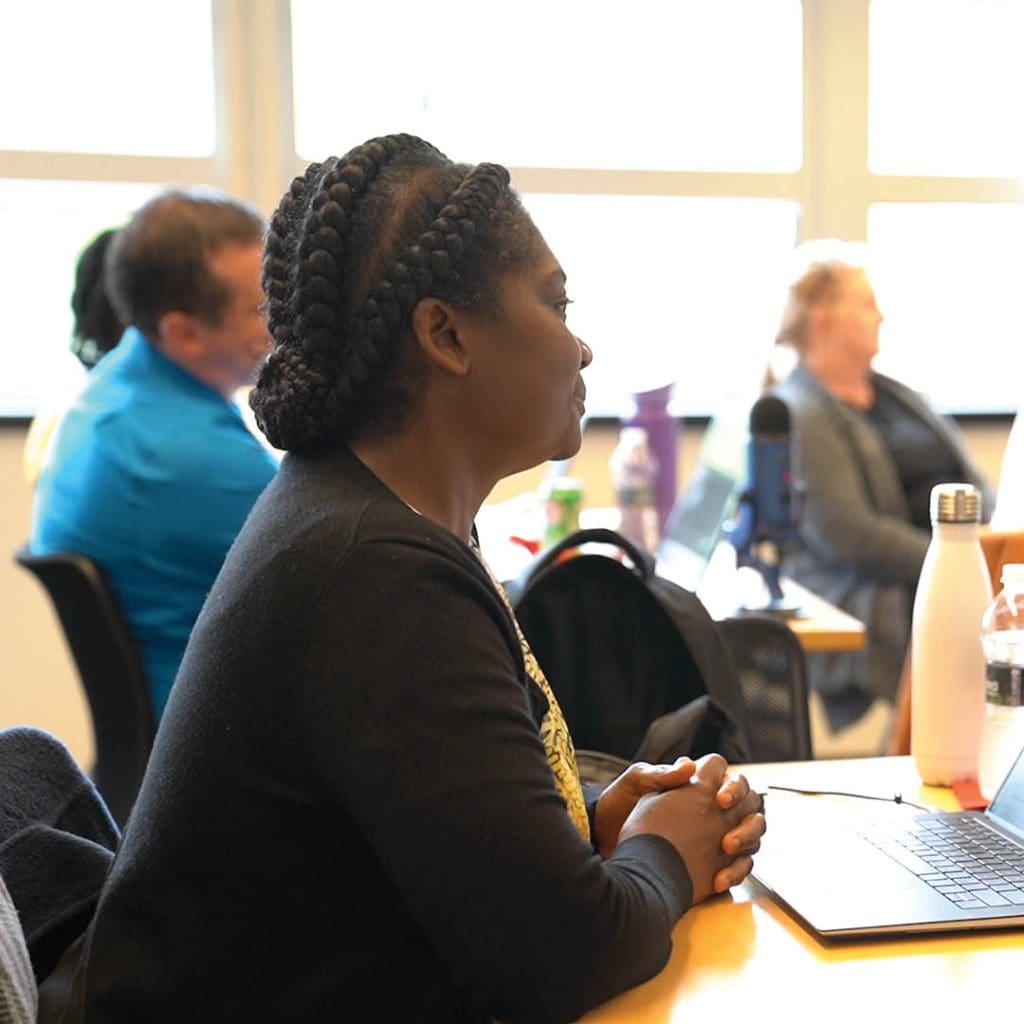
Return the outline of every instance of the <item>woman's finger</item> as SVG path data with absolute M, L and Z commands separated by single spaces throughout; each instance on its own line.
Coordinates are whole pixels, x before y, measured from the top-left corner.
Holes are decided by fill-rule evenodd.
M 713 881 L 713 888 L 715 893 L 722 893 L 739 884 L 749 875 L 753 867 L 753 858 L 748 855 L 736 859 L 729 865 L 719 870 L 716 874 Z

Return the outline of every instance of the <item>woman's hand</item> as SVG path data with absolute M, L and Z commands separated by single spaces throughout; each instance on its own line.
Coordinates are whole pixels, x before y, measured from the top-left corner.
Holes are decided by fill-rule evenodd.
M 751 789 L 742 775 L 728 777 L 726 761 L 718 755 L 708 755 L 695 763 L 688 784 L 659 792 L 649 792 L 640 796 L 619 833 L 620 842 L 636 834 L 657 834 L 671 842 L 686 864 L 694 889 L 694 903 L 743 881 L 753 867 L 752 854 L 758 849 L 765 827 L 762 798 Z
M 747 778 L 742 775 L 730 775 L 726 773 L 717 794 L 716 802 L 722 810 L 739 807 L 748 811 L 736 827 L 727 832 L 723 837 L 721 847 L 724 854 L 735 858 L 732 863 L 718 871 L 713 881 L 714 892 L 720 893 L 742 882 L 753 868 L 752 856 L 759 849 L 761 838 L 766 830 L 763 797 L 751 790 Z
M 699 764 L 688 757 L 680 757 L 674 763 L 653 765 L 643 762 L 634 763 L 603 791 L 596 806 L 594 817 L 594 840 L 600 854 L 605 859 L 610 856 L 619 840 L 619 834 L 625 821 L 642 795 L 665 791 L 689 783 Z M 751 869 L 750 857 L 759 847 L 760 837 L 764 831 L 763 813 L 760 822 L 751 813 L 723 837 L 722 853 L 739 859 L 721 872 L 715 881 L 715 892 L 721 892 L 743 880 Z M 748 800 L 750 788 L 745 776 L 725 773 L 715 801 L 722 810 L 727 810 Z M 764 811 L 762 801 L 756 811 Z M 707 755 L 720 759 L 719 755 Z
M 606 859 L 610 856 L 619 840 L 619 834 L 624 823 L 643 795 L 672 789 L 689 783 L 696 769 L 696 763 L 688 757 L 680 757 L 674 763 L 653 765 L 645 762 L 636 762 L 609 784 L 598 799 L 594 815 L 594 841 L 601 856 Z

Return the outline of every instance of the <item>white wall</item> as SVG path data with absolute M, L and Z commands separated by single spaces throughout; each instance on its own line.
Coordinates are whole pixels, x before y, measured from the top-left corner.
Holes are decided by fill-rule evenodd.
M 0 427 L 0 480 L 4 499 L 0 505 L 0 727 L 32 723 L 60 737 L 82 765 L 90 765 L 93 755 L 92 735 L 86 705 L 56 617 L 39 582 L 13 561 L 13 551 L 28 538 L 31 509 L 31 492 L 21 470 L 21 454 L 25 436 L 24 428 Z

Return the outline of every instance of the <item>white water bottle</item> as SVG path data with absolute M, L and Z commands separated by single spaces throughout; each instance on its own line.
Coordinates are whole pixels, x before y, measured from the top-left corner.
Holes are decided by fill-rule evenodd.
M 986 701 L 979 756 L 978 780 L 981 793 L 990 801 L 1024 745 L 1024 613 L 1024 564 L 1005 564 L 1001 576 L 1002 588 L 983 615 L 981 639 L 986 661 Z
M 932 539 L 927 551 L 914 600 L 911 644 L 912 674 L 911 749 L 920 778 L 927 784 L 948 786 L 958 779 L 975 779 L 985 702 L 985 661 L 976 626 L 992 597 L 990 579 L 977 534 L 981 500 L 978 490 L 968 483 L 938 484 L 931 492 Z

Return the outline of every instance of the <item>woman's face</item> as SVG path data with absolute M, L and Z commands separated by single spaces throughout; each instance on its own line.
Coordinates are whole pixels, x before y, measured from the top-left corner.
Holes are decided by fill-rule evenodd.
M 481 441 L 492 444 L 508 459 L 502 473 L 516 472 L 548 460 L 573 456 L 580 447 L 586 388 L 580 372 L 592 360 L 590 349 L 571 332 L 566 322 L 566 275 L 539 233 L 530 225 L 535 235 L 534 258 L 508 271 L 499 283 L 496 309 L 468 316 L 473 342 L 473 414 L 481 429 Z
M 863 270 L 851 270 L 840 276 L 838 293 L 828 303 L 829 337 L 842 353 L 867 368 L 878 351 L 879 330 L 883 317 L 878 308 L 874 291 Z

